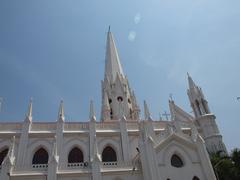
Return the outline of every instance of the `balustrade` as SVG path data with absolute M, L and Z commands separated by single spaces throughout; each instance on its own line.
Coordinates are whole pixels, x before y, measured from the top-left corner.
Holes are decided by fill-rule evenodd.
M 31 131 L 49 131 L 56 130 L 56 123 L 32 123 L 31 127 Z
M 78 123 L 80 122 L 76 123 L 71 123 L 73 122 L 69 123 L 65 123 L 64 126 L 64 130 L 67 131 L 77 131 L 84 130 L 88 130 L 89 126 L 88 123 Z
M 0 131 L 14 131 L 21 130 L 22 126 L 22 124 L 20 123 L 1 123 L 0 126 Z
M 34 169 L 38 169 L 45 170 L 48 168 L 48 164 L 32 164 L 32 168 Z
M 101 130 L 115 130 L 119 129 L 119 124 L 115 122 L 101 122 L 96 124 L 96 129 Z
M 86 167 L 86 163 L 68 163 L 67 166 L 69 168 L 82 168 Z

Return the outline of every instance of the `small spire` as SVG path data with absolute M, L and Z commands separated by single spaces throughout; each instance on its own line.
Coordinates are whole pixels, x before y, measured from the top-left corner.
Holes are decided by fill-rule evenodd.
M 94 108 L 93 100 L 90 101 L 90 106 L 89 119 L 92 121 L 96 121 L 96 118 Z
M 32 103 L 33 99 L 31 97 L 30 99 L 28 107 L 28 110 L 26 114 L 26 120 L 30 121 L 31 123 L 32 119 Z
M 108 32 L 111 32 L 111 26 L 109 24 Z
M 58 117 L 59 120 L 64 121 L 65 120 L 64 111 L 64 104 L 62 99 L 60 102 L 59 110 Z
M 169 100 L 169 106 L 171 118 L 171 120 L 175 120 L 175 108 L 174 101 Z
M 144 110 L 145 120 L 152 120 L 149 110 L 149 109 L 145 100 L 144 101 Z

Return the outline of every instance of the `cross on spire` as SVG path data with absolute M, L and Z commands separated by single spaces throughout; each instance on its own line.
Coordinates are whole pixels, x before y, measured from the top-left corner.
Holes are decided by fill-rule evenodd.
M 161 115 L 166 117 L 166 120 L 170 120 L 169 119 L 168 117 L 172 115 L 166 112 L 168 111 L 166 111 Z

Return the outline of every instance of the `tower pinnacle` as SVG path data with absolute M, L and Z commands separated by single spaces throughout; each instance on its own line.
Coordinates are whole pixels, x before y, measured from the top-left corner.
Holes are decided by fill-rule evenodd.
M 64 111 L 64 104 L 62 99 L 60 102 L 58 117 L 58 120 L 63 121 L 65 120 Z

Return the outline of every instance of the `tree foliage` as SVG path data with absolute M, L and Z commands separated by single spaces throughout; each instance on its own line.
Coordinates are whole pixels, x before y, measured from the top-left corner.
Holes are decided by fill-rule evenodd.
M 236 148 L 235 149 L 234 148 L 228 157 L 225 153 L 224 155 L 220 152 L 213 154 L 210 155 L 212 164 L 214 169 L 215 173 L 219 180 L 240 180 L 240 149 Z

